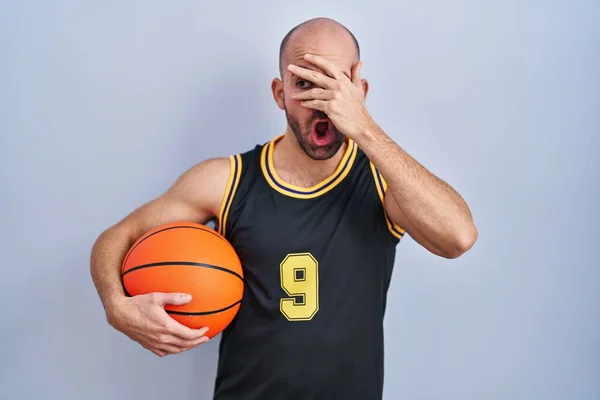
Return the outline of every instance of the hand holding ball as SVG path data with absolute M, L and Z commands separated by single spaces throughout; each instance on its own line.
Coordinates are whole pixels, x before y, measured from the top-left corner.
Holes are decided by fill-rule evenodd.
M 243 274 L 240 260 L 230 243 L 216 231 L 203 225 L 189 222 L 175 222 L 158 226 L 146 233 L 135 242 L 124 258 L 122 265 L 122 278 L 125 291 L 129 296 L 152 293 L 184 293 L 192 296 L 192 300 L 184 304 L 165 304 L 164 309 L 173 319 L 190 328 L 197 329 L 205 327 L 209 328 L 207 336 L 212 339 L 229 325 L 237 313 L 242 301 L 244 286 Z

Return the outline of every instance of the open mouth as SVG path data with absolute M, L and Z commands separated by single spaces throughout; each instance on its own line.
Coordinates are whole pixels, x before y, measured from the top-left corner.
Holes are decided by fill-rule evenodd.
M 318 122 L 315 126 L 315 131 L 318 137 L 322 137 L 326 135 L 329 128 L 329 126 L 328 122 L 324 121 L 320 121 L 322 122 Z
M 327 120 L 319 120 L 314 124 L 312 132 L 313 139 L 316 144 L 320 146 L 326 145 L 330 143 L 333 138 L 333 132 L 331 128 L 331 123 Z

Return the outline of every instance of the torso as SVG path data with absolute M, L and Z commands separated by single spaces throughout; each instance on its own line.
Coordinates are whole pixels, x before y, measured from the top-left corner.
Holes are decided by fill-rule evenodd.
M 383 380 L 383 322 L 387 291 L 392 271 L 397 243 L 402 232 L 399 227 L 390 226 L 383 210 L 381 184 L 375 169 L 357 145 L 350 141 L 337 169 L 323 181 L 308 188 L 286 183 L 273 168 L 272 157 L 273 142 L 231 158 L 235 171 L 225 196 L 226 201 L 219 230 L 236 249 L 244 267 L 245 291 L 241 306 L 235 319 L 222 334 L 218 369 L 214 397 L 219 400 L 240 399 L 381 399 Z

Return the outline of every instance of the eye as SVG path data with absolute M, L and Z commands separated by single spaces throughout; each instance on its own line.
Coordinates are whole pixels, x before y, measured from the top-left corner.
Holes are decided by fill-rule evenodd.
M 311 82 L 304 80 L 298 80 L 295 85 L 302 89 L 307 89 L 311 84 Z

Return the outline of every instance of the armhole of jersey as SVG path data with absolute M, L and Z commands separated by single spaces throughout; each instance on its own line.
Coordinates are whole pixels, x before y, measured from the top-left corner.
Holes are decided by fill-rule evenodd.
M 385 210 L 385 194 L 387 190 L 387 183 L 383 177 L 371 161 L 370 162 L 370 166 L 376 188 L 382 205 L 386 224 L 390 233 L 397 239 L 401 240 L 405 233 L 405 230 L 397 224 L 396 224 L 390 219 Z
M 242 159 L 240 154 L 229 156 L 230 168 L 229 177 L 220 208 L 218 226 L 218 232 L 224 237 L 226 233 L 227 219 L 240 179 L 242 168 Z

